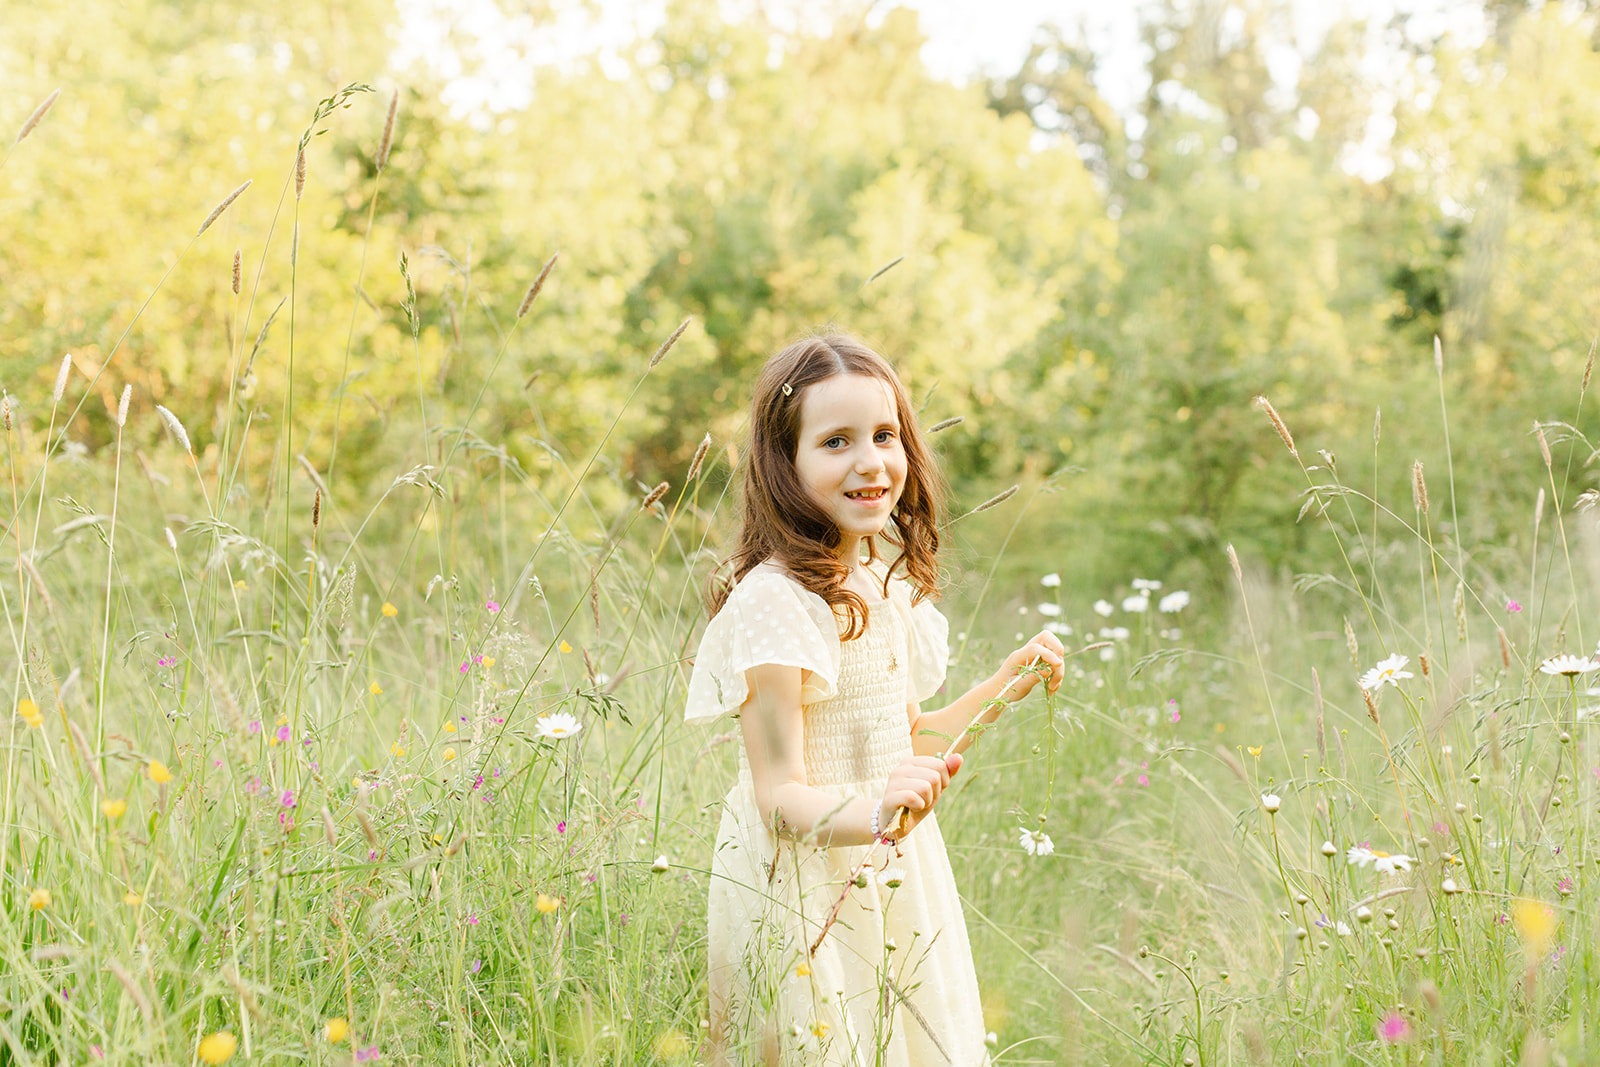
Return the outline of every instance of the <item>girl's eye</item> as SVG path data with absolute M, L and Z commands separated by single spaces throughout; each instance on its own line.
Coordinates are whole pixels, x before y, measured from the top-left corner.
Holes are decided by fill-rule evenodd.
M 878 433 L 875 439 L 880 443 L 886 443 L 895 437 L 894 431 L 884 430 Z
M 843 444 L 845 440 L 839 436 L 835 436 L 824 442 L 824 448 L 832 449 Z

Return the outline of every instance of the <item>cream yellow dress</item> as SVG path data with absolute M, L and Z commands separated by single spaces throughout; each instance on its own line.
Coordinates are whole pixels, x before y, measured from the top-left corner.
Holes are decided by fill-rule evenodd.
M 709 978 L 713 1033 L 732 1064 L 801 1064 L 834 1067 L 979 1067 L 988 1061 L 978 987 L 960 902 L 935 814 L 897 845 L 820 847 L 775 838 L 758 811 L 742 743 L 737 781 L 726 797 L 712 863 L 708 906 Z M 910 586 L 897 578 L 884 601 L 869 602 L 869 622 L 863 637 L 843 643 L 828 605 L 772 564 L 763 564 L 747 574 L 708 625 L 696 658 L 686 703 L 688 721 L 708 721 L 737 712 L 749 693 L 744 671 L 764 663 L 800 667 L 807 783 L 844 801 L 856 797 L 881 799 L 890 771 L 913 752 L 906 704 L 931 698 L 943 683 L 948 655 L 947 622 L 929 600 L 913 606 Z M 830 926 L 827 920 L 842 896 L 843 905 Z

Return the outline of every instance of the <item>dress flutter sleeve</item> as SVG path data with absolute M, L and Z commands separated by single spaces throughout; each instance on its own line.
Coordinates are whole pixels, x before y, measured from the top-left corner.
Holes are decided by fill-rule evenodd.
M 931 599 L 924 599 L 913 605 L 911 585 L 897 578 L 891 584 L 891 598 L 902 613 L 908 635 L 909 657 L 908 702 L 919 702 L 933 697 L 943 685 L 946 677 L 949 653 L 948 637 L 949 623 Z
M 825 601 L 780 572 L 758 569 L 745 575 L 707 626 L 697 652 L 687 695 L 685 719 L 690 722 L 707 722 L 738 711 L 749 695 L 745 671 L 761 665 L 793 666 L 802 669 L 802 704 L 810 704 L 836 696 L 841 648 L 833 615 Z

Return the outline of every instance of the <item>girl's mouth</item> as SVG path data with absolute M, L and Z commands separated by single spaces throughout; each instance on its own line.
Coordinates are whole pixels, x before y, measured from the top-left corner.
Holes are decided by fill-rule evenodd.
M 884 487 L 875 487 L 877 488 L 848 491 L 843 494 L 848 498 L 859 502 L 870 503 L 875 503 L 886 497 L 888 490 Z

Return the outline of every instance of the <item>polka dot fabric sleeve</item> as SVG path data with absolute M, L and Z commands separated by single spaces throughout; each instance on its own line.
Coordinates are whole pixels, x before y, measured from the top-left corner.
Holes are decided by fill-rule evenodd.
M 912 605 L 912 587 L 901 579 L 891 584 L 892 598 L 902 612 L 907 627 L 910 665 L 907 698 L 909 702 L 920 702 L 936 695 L 943 685 L 946 677 L 949 653 L 948 636 L 948 621 L 931 600 L 927 599 Z
M 688 691 L 685 716 L 688 722 L 707 722 L 738 711 L 749 695 L 745 672 L 754 667 L 769 664 L 799 667 L 803 672 L 802 703 L 809 704 L 834 698 L 839 671 L 840 645 L 832 613 L 823 600 L 779 571 L 758 567 L 746 575 L 707 626 L 697 653 Z

